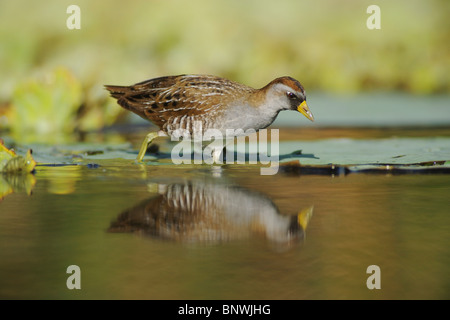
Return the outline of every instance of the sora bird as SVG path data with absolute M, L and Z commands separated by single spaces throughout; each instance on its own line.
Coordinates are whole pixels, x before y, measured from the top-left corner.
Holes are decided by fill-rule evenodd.
M 106 88 L 117 101 L 119 105 L 156 124 L 160 130 L 148 134 L 142 144 L 137 159 L 140 163 L 143 159 L 148 147 L 154 138 L 161 136 L 173 136 L 177 131 L 182 130 L 192 137 L 195 132 L 204 132 L 209 129 L 215 129 L 224 134 L 230 130 L 246 132 L 250 129 L 256 131 L 263 129 L 272 124 L 280 111 L 285 110 L 296 110 L 313 122 L 313 116 L 307 105 L 305 91 L 299 81 L 287 76 L 277 78 L 262 88 L 257 89 L 232 81 L 220 77 L 208 75 L 179 75 L 160 77 L 140 82 L 130 86 L 105 85 Z M 216 163 L 223 148 L 219 150 L 214 150 L 212 155 Z

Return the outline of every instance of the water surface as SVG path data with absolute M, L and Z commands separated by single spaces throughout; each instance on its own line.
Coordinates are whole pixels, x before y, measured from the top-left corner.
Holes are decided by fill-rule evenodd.
M 0 297 L 12 299 L 437 299 L 450 299 L 449 252 L 450 234 L 450 180 L 448 174 L 406 174 L 402 175 L 353 173 L 346 175 L 305 174 L 282 170 L 275 176 L 261 176 L 257 167 L 241 165 L 225 166 L 219 171 L 206 165 L 194 166 L 139 166 L 123 160 L 101 160 L 94 165 L 38 166 L 35 173 L 36 183 L 30 195 L 20 190 L 6 196 L 0 204 Z M 81 290 L 68 290 L 66 268 L 77 264 L 81 270 Z M 381 271 L 381 289 L 368 290 L 366 269 L 371 265 L 378 265 Z

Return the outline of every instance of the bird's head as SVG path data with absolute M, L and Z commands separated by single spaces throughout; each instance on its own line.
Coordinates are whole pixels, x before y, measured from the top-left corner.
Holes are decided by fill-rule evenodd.
M 271 99 L 273 99 L 281 110 L 295 110 L 301 113 L 307 118 L 312 121 L 314 121 L 313 115 L 308 106 L 306 102 L 306 94 L 304 89 L 300 82 L 291 77 L 285 76 L 276 79 L 269 83 L 265 88 L 267 92 Z

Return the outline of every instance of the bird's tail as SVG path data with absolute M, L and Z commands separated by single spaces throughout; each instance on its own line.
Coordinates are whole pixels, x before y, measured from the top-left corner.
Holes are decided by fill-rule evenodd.
M 133 95 L 133 90 L 131 87 L 127 86 L 105 85 L 105 88 L 110 92 L 111 96 L 117 99 L 117 103 L 123 108 L 133 112 L 145 119 L 147 119 L 144 110 L 146 106 L 136 102 L 129 97 Z
M 111 96 L 117 99 L 121 98 L 122 97 L 129 91 L 129 87 L 125 86 L 107 85 L 105 85 L 105 88 L 110 92 Z

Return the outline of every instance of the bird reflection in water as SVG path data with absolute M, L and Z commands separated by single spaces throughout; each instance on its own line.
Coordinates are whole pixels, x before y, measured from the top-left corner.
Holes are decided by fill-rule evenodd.
M 181 183 L 157 183 L 158 195 L 145 200 L 133 207 L 122 212 L 112 224 L 108 230 L 110 232 L 132 232 L 164 239 L 186 242 L 200 242 L 213 243 L 248 238 L 262 233 L 272 244 L 286 246 L 303 241 L 306 227 L 312 215 L 313 207 L 307 207 L 293 215 L 281 214 L 275 204 L 266 196 L 258 192 L 234 185 L 227 185 L 202 181 L 185 181 Z

